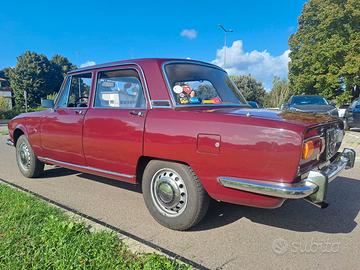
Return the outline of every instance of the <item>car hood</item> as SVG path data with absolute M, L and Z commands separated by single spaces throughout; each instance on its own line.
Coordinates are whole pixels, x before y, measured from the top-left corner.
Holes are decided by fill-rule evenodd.
M 293 109 L 304 112 L 325 113 L 328 112 L 335 109 L 336 108 L 330 105 L 322 105 L 310 104 L 308 105 L 290 105 L 290 109 Z
M 277 110 L 258 109 L 240 108 L 224 108 L 218 109 L 208 110 L 208 112 L 224 114 L 233 115 L 243 116 L 247 117 L 265 119 L 284 122 L 298 125 L 307 126 L 312 126 L 324 123 L 338 121 L 337 118 L 327 114 L 306 113 L 300 112 L 296 112 L 288 110 L 283 111 Z

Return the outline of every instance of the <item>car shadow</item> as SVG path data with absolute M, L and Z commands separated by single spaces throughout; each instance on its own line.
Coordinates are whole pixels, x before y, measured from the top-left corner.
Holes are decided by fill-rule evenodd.
M 315 231 L 327 233 L 350 233 L 358 225 L 355 221 L 360 209 L 360 202 L 359 198 L 360 190 L 360 180 L 343 177 L 340 177 L 330 183 L 327 197 L 327 201 L 330 205 L 325 209 L 320 209 L 303 200 L 287 200 L 282 207 L 275 209 L 263 209 L 229 204 L 212 201 L 208 212 L 204 219 L 196 226 L 191 229 L 191 231 L 200 231 L 209 230 L 230 224 L 242 218 L 247 218 L 253 222 L 283 229 L 300 232 L 311 232 Z
M 327 201 L 330 205 L 325 209 L 320 209 L 303 200 L 287 200 L 280 208 L 274 209 L 264 209 L 217 202 L 212 200 L 207 214 L 199 224 L 190 229 L 190 231 L 203 231 L 210 230 L 228 225 L 244 218 L 251 220 L 252 222 L 299 232 L 308 232 L 317 231 L 327 233 L 350 233 L 358 224 L 354 221 L 360 210 L 360 202 L 359 198 L 360 190 L 360 180 L 344 177 L 339 177 L 330 183 L 327 197 Z M 62 176 L 72 175 L 94 181 L 135 192 L 142 193 L 141 186 L 93 175 L 58 167 L 54 167 L 45 171 L 44 177 L 50 178 Z
M 78 177 L 84 178 L 90 180 L 120 188 L 139 193 L 142 193 L 141 186 L 142 185 L 133 184 L 116 180 L 90 174 L 84 173 L 61 167 L 54 166 L 50 168 L 48 168 L 44 171 L 43 178 L 53 178 L 57 177 L 74 175 Z

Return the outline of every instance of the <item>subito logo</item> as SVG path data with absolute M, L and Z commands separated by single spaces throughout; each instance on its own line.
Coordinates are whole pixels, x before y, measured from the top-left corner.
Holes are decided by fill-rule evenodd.
M 288 243 L 285 239 L 279 238 L 278 238 L 274 240 L 272 244 L 272 248 L 273 252 L 280 255 L 285 254 L 288 250 Z

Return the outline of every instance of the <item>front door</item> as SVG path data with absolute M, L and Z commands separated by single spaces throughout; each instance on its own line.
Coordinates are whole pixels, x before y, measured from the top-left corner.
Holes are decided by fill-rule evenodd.
M 86 161 L 88 166 L 119 177 L 126 181 L 134 181 L 135 172 L 138 159 L 142 154 L 143 146 L 143 136 L 146 113 L 146 104 L 142 80 L 136 68 L 126 67 L 115 70 L 105 70 L 97 72 L 97 78 L 92 109 L 87 112 L 84 122 L 84 129 L 83 144 Z
M 85 74 L 80 74 L 69 76 L 57 100 L 55 107 L 47 116 L 42 123 L 41 130 L 41 140 L 43 151 L 45 157 L 59 161 L 80 165 L 85 165 L 85 160 L 82 145 L 82 139 L 83 123 L 84 117 L 88 109 L 88 103 L 92 77 L 92 73 L 83 73 Z

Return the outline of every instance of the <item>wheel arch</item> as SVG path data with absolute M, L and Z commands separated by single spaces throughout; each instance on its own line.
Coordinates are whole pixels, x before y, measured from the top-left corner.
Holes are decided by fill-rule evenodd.
M 148 163 L 153 160 L 165 161 L 172 162 L 189 166 L 191 167 L 189 163 L 179 160 L 175 160 L 162 158 L 158 157 L 148 156 L 141 156 L 138 160 L 136 168 L 136 183 L 141 183 L 142 181 L 143 174 Z
M 27 134 L 25 128 L 21 126 L 17 126 L 14 130 L 12 135 L 14 142 L 15 147 L 16 145 L 16 144 L 20 136 L 25 135 L 27 138 Z

